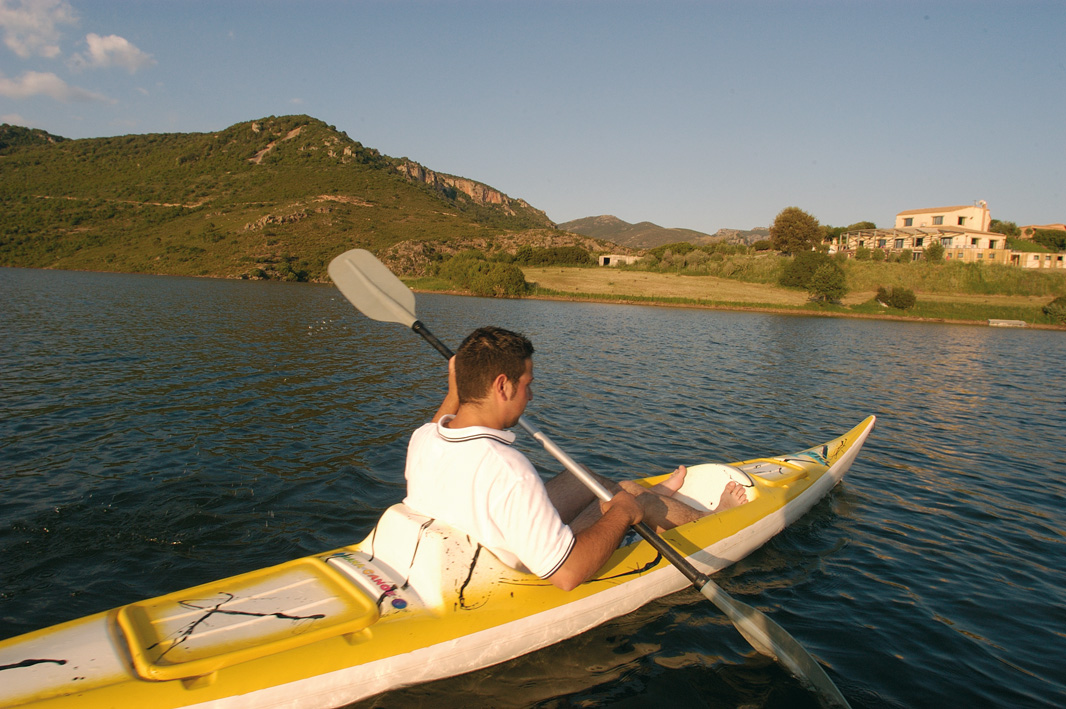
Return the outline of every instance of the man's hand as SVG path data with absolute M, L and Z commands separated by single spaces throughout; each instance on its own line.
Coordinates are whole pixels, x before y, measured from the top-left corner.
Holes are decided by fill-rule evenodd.
M 601 514 L 605 517 L 612 513 L 618 515 L 624 515 L 627 528 L 642 521 L 645 511 L 639 499 L 630 493 L 620 490 L 608 501 L 600 501 Z
M 610 501 L 600 503 L 602 515 L 595 523 L 577 534 L 573 549 L 558 571 L 548 578 L 557 588 L 569 591 L 591 578 L 604 564 L 618 547 L 628 528 L 643 519 L 643 509 L 638 499 L 626 491 L 618 491 Z

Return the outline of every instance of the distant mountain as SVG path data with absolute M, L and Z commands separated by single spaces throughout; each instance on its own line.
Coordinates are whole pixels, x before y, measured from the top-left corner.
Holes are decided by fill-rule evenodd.
M 620 245 L 638 249 L 649 249 L 671 243 L 688 242 L 697 245 L 704 245 L 721 242 L 749 244 L 768 237 L 769 229 L 758 229 L 746 231 L 731 229 L 721 229 L 713 235 L 693 230 L 680 228 L 666 228 L 647 221 L 632 224 L 611 215 L 594 216 L 558 224 L 559 229 L 612 242 Z
M 0 266 L 285 279 L 324 279 L 326 263 L 335 255 L 355 246 L 378 252 L 405 241 L 429 244 L 440 253 L 445 245 L 533 231 L 561 235 L 543 212 L 480 182 L 431 170 L 409 159 L 388 157 L 310 116 L 271 117 L 237 124 L 214 133 L 129 135 L 116 137 L 71 140 L 8 124 L 0 130 Z

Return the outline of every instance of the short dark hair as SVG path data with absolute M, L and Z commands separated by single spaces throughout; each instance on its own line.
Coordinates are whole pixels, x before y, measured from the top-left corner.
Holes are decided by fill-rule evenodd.
M 517 384 L 526 369 L 526 363 L 534 353 L 533 345 L 524 335 L 494 326 L 485 326 L 473 331 L 460 345 L 455 361 L 456 381 L 460 404 L 480 400 L 488 395 L 491 384 L 500 373 L 504 374 L 510 382 Z

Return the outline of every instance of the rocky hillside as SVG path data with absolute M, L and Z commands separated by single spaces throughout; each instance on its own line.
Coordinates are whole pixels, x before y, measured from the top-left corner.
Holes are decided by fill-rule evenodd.
M 383 262 L 396 272 L 412 276 L 423 276 L 429 273 L 431 264 L 444 260 L 463 251 L 476 250 L 491 258 L 502 252 L 514 254 L 522 247 L 542 248 L 575 246 L 580 247 L 591 253 L 636 253 L 636 251 L 602 240 L 554 229 L 533 229 L 524 231 L 462 240 L 441 241 L 427 240 L 399 242 L 381 251 L 379 256 Z
M 240 123 L 215 133 L 133 135 L 108 138 L 69 140 L 9 125 L 0 132 L 0 211 L 0 266 L 13 266 L 255 278 L 322 279 L 329 259 L 348 248 L 363 247 L 379 253 L 400 242 L 426 242 L 445 246 L 535 231 L 562 236 L 542 211 L 479 182 L 431 170 L 410 160 L 391 158 L 365 146 L 323 122 L 307 116 L 283 116 Z
M 750 244 L 761 239 L 768 238 L 769 229 L 747 230 L 721 229 L 713 235 L 693 230 L 677 228 L 665 228 L 650 222 L 643 222 L 632 224 L 611 215 L 594 216 L 559 224 L 559 228 L 637 249 L 649 249 L 671 243 L 688 242 L 699 246 L 722 242 L 737 244 Z

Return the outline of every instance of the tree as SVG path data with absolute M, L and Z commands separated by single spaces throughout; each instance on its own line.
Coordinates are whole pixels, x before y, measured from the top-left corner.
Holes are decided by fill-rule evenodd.
M 998 233 L 1013 237 L 1020 236 L 1021 232 L 1019 227 L 1015 222 L 992 219 L 990 223 L 989 230 L 991 232 Z
M 835 303 L 839 302 L 847 292 L 845 271 L 837 264 L 832 262 L 826 262 L 816 270 L 806 286 L 811 300 L 820 302 Z
M 846 229 L 846 231 L 872 230 L 877 228 L 875 223 L 871 221 L 861 221 L 850 225 Z
M 774 248 L 782 252 L 791 254 L 814 249 L 821 243 L 824 232 L 816 218 L 804 211 L 796 207 L 787 207 L 778 214 L 770 228 L 770 235 Z
M 783 270 L 779 279 L 779 284 L 786 287 L 802 288 L 806 289 L 814 274 L 824 265 L 830 262 L 830 257 L 823 252 L 810 250 L 797 253 L 791 262 Z
M 1033 241 L 1053 251 L 1066 251 L 1066 231 L 1051 229 L 1036 229 L 1033 233 Z

